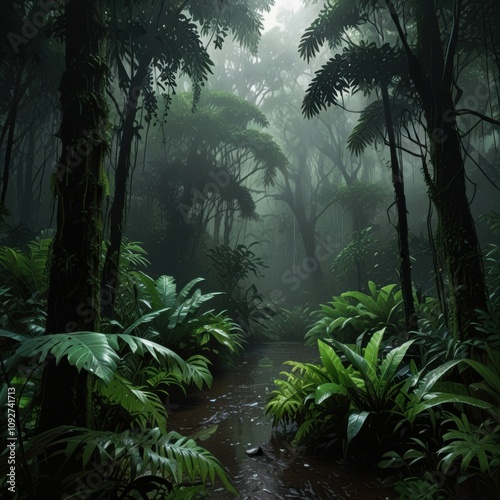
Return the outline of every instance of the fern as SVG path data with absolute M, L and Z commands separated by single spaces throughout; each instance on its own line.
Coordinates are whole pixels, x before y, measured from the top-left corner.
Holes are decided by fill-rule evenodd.
M 403 312 L 401 291 L 395 291 L 396 285 L 387 285 L 379 290 L 373 282 L 369 282 L 369 295 L 361 292 L 346 292 L 333 298 L 331 302 L 320 306 L 322 310 L 315 312 L 319 319 L 306 335 L 307 344 L 312 344 L 319 338 L 335 338 L 352 343 L 366 335 L 370 335 L 375 331 L 385 327 L 391 335 L 399 335 L 403 330 Z
M 63 453 L 65 457 L 75 456 L 80 458 L 83 468 L 75 474 L 65 474 L 63 469 L 61 493 L 71 494 L 75 484 L 93 484 L 89 477 L 97 472 L 89 465 L 98 463 L 102 483 L 98 491 L 105 497 L 112 492 L 120 494 L 145 485 L 148 491 L 168 491 L 179 488 L 184 482 L 193 483 L 199 481 L 205 485 L 209 482 L 214 485 L 218 479 L 233 495 L 237 493 L 222 465 L 211 453 L 199 446 L 191 439 L 186 438 L 174 432 L 167 433 L 158 428 L 147 429 L 117 433 L 106 431 L 99 431 L 71 426 L 61 426 L 39 434 L 27 443 L 24 458 L 28 461 L 32 461 L 46 454 L 50 455 Z M 97 492 L 91 488 L 87 491 L 80 491 L 79 494 Z
M 395 76 L 404 74 L 405 63 L 403 55 L 399 49 L 392 47 L 388 44 L 378 47 L 373 43 L 366 43 L 362 41 L 357 45 L 351 44 L 343 50 L 342 54 L 336 54 L 324 65 L 317 71 L 306 92 L 302 105 L 302 111 L 306 117 L 311 118 L 331 105 L 337 105 L 341 96 L 349 92 L 354 93 L 361 91 L 368 96 L 381 81 L 389 81 Z
M 158 395 L 153 392 L 148 391 L 142 386 L 138 386 L 116 373 L 108 383 L 104 383 L 100 380 L 96 383 L 95 388 L 99 395 L 104 398 L 105 403 L 118 405 L 124 408 L 133 418 L 132 424 L 137 425 L 144 429 L 154 426 L 166 431 L 167 419 L 167 414 L 164 406 Z
M 349 136 L 347 143 L 349 151 L 358 156 L 364 152 L 367 147 L 379 143 L 384 144 L 386 123 L 385 122 L 384 105 L 382 100 L 376 100 L 368 105 L 361 113 L 357 124 Z M 392 97 L 390 104 L 395 129 L 398 130 L 409 121 L 412 115 L 409 109 L 408 103 L 405 100 Z
M 301 39 L 299 46 L 299 55 L 308 62 L 317 54 L 321 46 L 327 41 L 331 47 L 338 46 L 349 29 L 363 23 L 366 17 L 357 4 L 357 2 L 352 0 L 339 0 L 332 3 L 328 1 L 317 17 L 310 27 L 306 29 Z
M 70 334 L 56 334 L 33 338 L 22 337 L 22 343 L 12 357 L 8 359 L 6 365 L 8 373 L 13 374 L 24 358 L 37 358 L 39 363 L 43 363 L 49 356 L 53 356 L 57 364 L 63 357 L 73 366 L 80 370 L 84 369 L 106 383 L 110 383 L 117 369 L 120 358 L 119 354 L 121 346 L 127 346 L 131 352 L 141 356 L 149 355 L 158 362 L 165 362 L 174 369 L 179 369 L 186 383 L 194 382 L 199 388 L 205 383 L 211 383 L 211 378 L 206 365 L 206 360 L 200 356 L 192 358 L 192 362 L 183 360 L 179 355 L 169 349 L 149 340 L 124 334 L 104 334 L 92 332 L 78 332 Z
M 29 289 L 32 293 L 36 292 L 45 293 L 48 286 L 48 276 L 47 269 L 49 252 L 52 240 L 50 239 L 38 239 L 28 244 L 28 252 L 26 253 L 19 250 L 4 246 L 0 247 L 0 269 L 3 268 L 3 272 L 9 276 L 12 282 L 12 285 L 18 288 L 20 283 Z

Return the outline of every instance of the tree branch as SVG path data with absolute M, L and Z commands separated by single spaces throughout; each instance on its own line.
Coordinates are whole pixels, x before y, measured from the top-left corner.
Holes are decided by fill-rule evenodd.
M 480 119 L 497 126 L 500 126 L 500 121 L 497 120 L 481 113 L 477 111 L 468 109 L 459 109 L 455 111 L 455 115 L 459 116 L 462 115 L 470 114 L 479 117 Z
M 459 24 L 461 9 L 461 0 L 455 0 L 454 7 L 454 17 L 452 31 L 449 41 L 445 58 L 445 65 L 442 78 L 443 83 L 449 82 L 451 83 L 454 65 L 454 59 L 456 51 L 458 41 L 459 29 Z
M 422 77 L 420 73 L 420 63 L 417 57 L 416 57 L 408 43 L 405 32 L 404 32 L 397 12 L 392 0 L 385 0 L 386 5 L 387 5 L 392 19 L 395 25 L 408 58 L 410 75 L 419 93 L 423 90 L 423 86 Z

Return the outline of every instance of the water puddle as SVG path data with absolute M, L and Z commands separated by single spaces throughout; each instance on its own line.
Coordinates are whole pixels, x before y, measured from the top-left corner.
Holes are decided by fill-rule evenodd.
M 271 422 L 263 414 L 269 392 L 274 389 L 273 381 L 284 368 L 281 364 L 288 359 L 312 362 L 318 361 L 317 350 L 294 343 L 270 343 L 248 348 L 238 366 L 229 372 L 217 375 L 211 389 L 186 401 L 170 417 L 169 428 L 196 439 L 198 443 L 213 453 L 228 470 L 243 499 L 354 499 L 389 500 L 400 498 L 390 489 L 382 487 L 376 476 L 369 473 L 354 472 L 334 461 L 328 461 L 302 455 L 282 436 L 272 429 Z M 218 489 L 213 496 L 218 499 L 234 499 L 234 495 Z M 253 456 L 248 456 L 246 452 L 255 447 Z

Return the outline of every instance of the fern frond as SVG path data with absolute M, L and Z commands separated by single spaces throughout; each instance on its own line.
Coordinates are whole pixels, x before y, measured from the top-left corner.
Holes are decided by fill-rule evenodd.
M 134 418 L 134 422 L 143 429 L 149 427 L 154 426 L 166 431 L 167 419 L 167 413 L 165 407 L 157 394 L 146 390 L 145 386 L 137 386 L 117 373 L 114 373 L 112 378 L 107 384 L 99 380 L 96 384 L 96 388 L 99 394 L 110 404 L 118 405 L 122 407 Z

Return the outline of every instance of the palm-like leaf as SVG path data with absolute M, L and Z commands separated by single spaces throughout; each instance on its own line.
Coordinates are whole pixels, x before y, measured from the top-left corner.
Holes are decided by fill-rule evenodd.
M 184 437 L 174 432 L 165 433 L 156 427 L 137 433 L 128 431 L 118 434 L 107 432 L 99 432 L 76 429 L 77 434 L 74 440 L 68 440 L 67 449 L 70 450 L 77 440 L 78 446 L 83 446 L 82 453 L 83 459 L 92 457 L 96 451 L 102 460 L 110 459 L 129 467 L 128 474 L 133 479 L 147 472 L 170 479 L 174 484 L 179 484 L 186 480 L 192 483 L 198 479 L 205 483 L 209 480 L 213 485 L 217 477 L 223 482 L 224 486 L 234 493 L 234 489 L 220 462 L 207 451 L 199 446 L 192 440 Z
M 47 263 L 52 239 L 40 239 L 32 241 L 28 246 L 29 250 L 27 253 L 4 246 L 0 247 L 0 268 L 14 279 L 17 287 L 19 282 L 24 284 L 32 292 L 37 292 L 44 293 L 47 289 L 48 284 Z
M 167 415 L 165 407 L 157 394 L 151 391 L 147 391 L 145 387 L 137 386 L 115 372 L 112 378 L 107 384 L 99 380 L 96 384 L 96 388 L 101 397 L 105 398 L 106 402 L 112 405 L 120 405 L 134 418 L 133 422 L 144 429 L 153 426 L 166 431 Z
M 244 129 L 252 123 L 264 128 L 269 126 L 268 120 L 264 113 L 257 107 L 245 100 L 231 93 L 214 91 L 204 94 L 200 101 L 200 107 L 206 106 L 209 109 L 213 109 L 222 120 L 232 124 L 239 129 Z
M 93 332 L 80 332 L 72 334 L 55 334 L 32 338 L 23 341 L 20 346 L 6 364 L 8 373 L 14 373 L 21 361 L 27 358 L 37 358 L 41 364 L 50 356 L 54 356 L 57 363 L 64 358 L 79 370 L 84 369 L 104 381 L 109 382 L 117 368 L 119 357 L 114 347 L 110 342 L 110 338 L 106 335 Z
M 366 18 L 366 14 L 359 8 L 358 1 L 352 0 L 337 0 L 333 2 L 328 2 L 320 12 L 317 18 L 310 27 L 306 29 L 304 34 L 301 38 L 299 49 L 300 56 L 308 62 L 317 54 L 323 44 L 327 42 L 333 47 L 341 43 L 343 37 L 349 29 L 363 23 Z
M 362 111 L 357 124 L 351 133 L 348 139 L 348 149 L 354 154 L 360 156 L 368 146 L 378 143 L 383 143 L 386 127 L 384 109 L 382 100 L 376 100 L 371 103 Z M 408 122 L 412 116 L 409 112 L 408 103 L 401 99 L 391 98 L 390 103 L 395 129 L 400 129 L 404 123 Z
M 373 282 L 369 282 L 369 294 L 356 291 L 343 293 L 327 304 L 322 304 L 316 314 L 319 318 L 306 335 L 307 343 L 311 344 L 318 339 L 331 337 L 349 342 L 354 342 L 362 336 L 384 328 L 391 334 L 396 334 L 402 329 L 402 300 L 401 291 L 395 289 L 396 285 L 387 285 L 379 289 Z
M 106 334 L 91 332 L 78 332 L 70 334 L 53 334 L 24 340 L 20 346 L 6 364 L 8 373 L 13 374 L 20 362 L 26 358 L 37 358 L 41 364 L 50 356 L 54 356 L 57 364 L 63 357 L 73 366 L 80 370 L 84 369 L 106 383 L 110 383 L 118 367 L 120 347 L 126 345 L 132 353 L 142 356 L 149 355 L 159 362 L 165 362 L 175 369 L 180 369 L 186 383 L 194 382 L 196 385 L 200 386 L 211 381 L 206 365 L 206 359 L 203 364 L 201 357 L 197 357 L 192 364 L 183 360 L 178 354 L 168 348 L 146 339 L 125 334 Z
M 86 474 L 95 474 L 95 469 L 87 466 L 93 458 L 99 460 L 99 469 L 107 471 L 102 477 L 104 483 L 101 487 L 102 491 L 117 491 L 121 493 L 139 478 L 153 477 L 166 479 L 176 486 L 186 481 L 193 483 L 200 480 L 205 485 L 209 480 L 213 485 L 218 478 L 228 490 L 237 494 L 222 465 L 211 453 L 199 446 L 191 439 L 185 438 L 174 432 L 167 433 L 158 428 L 140 430 L 136 432 L 128 431 L 120 433 L 92 430 L 70 426 L 61 426 L 35 436 L 28 444 L 25 455 L 25 460 L 31 460 L 43 454 L 61 453 L 61 447 L 66 457 L 79 455 L 84 469 L 76 475 L 69 475 L 65 478 L 63 487 L 71 487 L 77 479 L 85 479 Z
M 317 71 L 306 92 L 302 105 L 302 111 L 308 117 L 314 116 L 331 105 L 337 105 L 341 96 L 348 92 L 354 93 L 361 90 L 367 95 L 382 82 L 388 82 L 396 76 L 404 76 L 405 61 L 401 51 L 387 44 L 378 47 L 373 43 L 367 44 L 361 40 L 359 45 L 352 44 L 345 48 L 341 54 L 337 54 Z

